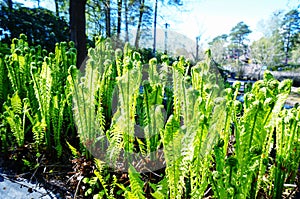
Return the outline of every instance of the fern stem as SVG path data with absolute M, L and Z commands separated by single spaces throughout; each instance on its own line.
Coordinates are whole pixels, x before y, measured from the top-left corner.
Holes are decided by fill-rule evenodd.
M 254 133 L 256 121 L 259 110 L 260 109 L 257 109 L 254 116 L 253 123 L 251 129 L 249 142 L 248 147 L 249 150 L 251 147 Z M 250 149 L 249 152 L 250 154 Z

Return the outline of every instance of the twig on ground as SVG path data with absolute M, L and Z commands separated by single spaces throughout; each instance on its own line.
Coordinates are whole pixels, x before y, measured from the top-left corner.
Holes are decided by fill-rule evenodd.
M 212 188 L 210 186 L 209 188 L 204 194 L 204 196 L 207 196 L 211 190 Z
M 31 182 L 33 177 L 35 177 L 35 175 L 37 171 L 39 168 L 44 156 L 44 154 L 43 154 L 39 162 L 38 161 L 38 166 L 37 167 L 33 173 L 29 181 L 30 182 Z
M 162 177 L 158 174 L 157 174 L 148 168 L 147 167 L 143 167 L 151 173 L 158 177 Z
M 80 176 L 80 178 L 78 184 L 77 184 L 74 196 L 74 199 L 76 199 L 77 194 L 79 187 L 80 184 L 83 178 L 83 176 Z

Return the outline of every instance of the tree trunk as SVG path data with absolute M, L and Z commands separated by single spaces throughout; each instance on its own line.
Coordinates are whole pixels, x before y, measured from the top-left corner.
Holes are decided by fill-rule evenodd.
M 106 37 L 111 37 L 111 21 L 110 6 L 110 0 L 106 0 L 105 3 L 105 7 L 106 7 L 105 11 L 106 23 Z
M 291 40 L 290 42 L 291 38 L 291 24 L 289 24 L 288 29 L 288 34 L 286 44 L 286 49 L 284 49 L 285 51 L 285 62 L 284 62 L 286 66 L 288 64 L 288 60 L 290 48 L 290 44 Z
M 128 5 L 127 0 L 124 0 L 125 14 L 125 42 L 129 42 L 129 35 L 128 20 Z
M 285 62 L 284 62 L 286 66 L 288 63 L 289 53 L 290 49 L 289 44 L 289 37 L 288 40 L 285 51 Z
M 118 15 L 117 30 L 117 37 L 119 41 L 120 38 L 121 28 L 121 24 L 122 10 L 122 0 L 118 0 Z
M 56 16 L 59 17 L 59 7 L 58 0 L 54 0 L 55 6 L 55 8 Z
M 13 7 L 13 3 L 12 0 L 7 0 L 7 5 L 10 11 L 12 11 Z
M 139 43 L 141 35 L 141 31 L 142 19 L 144 12 L 144 0 L 143 0 L 140 2 L 139 17 L 138 25 L 137 29 L 135 41 L 135 48 L 138 49 L 139 47 Z
M 153 54 L 155 54 L 156 50 L 156 31 L 157 17 L 157 8 L 158 0 L 155 0 L 155 4 L 154 19 L 154 31 L 153 36 L 154 34 L 153 41 Z
M 71 36 L 71 40 L 74 41 L 77 49 L 77 62 L 76 64 L 79 69 L 82 63 L 83 63 L 86 56 L 86 35 L 85 30 L 86 32 L 86 27 L 85 10 L 86 0 L 70 0 L 70 6 L 69 10 L 70 16 L 70 24 Z

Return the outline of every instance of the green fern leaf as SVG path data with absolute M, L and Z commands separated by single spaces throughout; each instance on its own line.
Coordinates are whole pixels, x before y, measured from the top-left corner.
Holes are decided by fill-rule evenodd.
M 79 153 L 77 149 L 71 145 L 67 140 L 66 142 L 68 146 L 71 151 L 72 155 L 76 158 L 78 158 L 80 153 Z
M 11 104 L 12 109 L 15 114 L 21 114 L 23 109 L 22 104 L 22 102 L 17 92 L 11 97 L 13 98 L 10 98 Z
M 144 199 L 145 198 L 143 189 L 144 185 L 143 179 L 142 181 L 140 174 L 135 170 L 135 169 L 131 164 L 128 169 L 129 178 L 130 182 L 130 186 L 131 190 L 128 194 L 130 195 L 128 196 L 133 196 L 140 199 Z

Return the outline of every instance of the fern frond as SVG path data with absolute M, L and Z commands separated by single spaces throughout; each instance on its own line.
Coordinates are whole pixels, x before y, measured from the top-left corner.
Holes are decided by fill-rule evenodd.
M 181 108 L 183 104 L 184 100 L 184 91 L 182 86 L 184 77 L 182 73 L 181 72 L 183 71 L 178 71 L 178 63 L 174 62 L 176 63 L 173 63 L 173 89 L 174 95 L 173 93 L 174 99 L 174 103 L 173 101 L 174 109 L 174 113 L 173 113 L 176 120 L 180 121 L 181 116 L 183 115 L 183 111 Z
M 25 125 L 26 113 L 29 105 L 25 99 L 23 104 L 17 92 L 11 97 L 13 98 L 8 98 L 8 100 L 3 106 L 5 110 L 4 115 L 6 116 L 5 118 L 11 129 L 19 147 L 23 147 L 25 138 L 26 128 L 25 130 Z
M 115 162 L 120 154 L 122 149 L 123 149 L 124 145 L 124 139 L 123 141 L 124 133 L 124 132 L 121 128 L 120 130 L 118 125 L 114 125 L 110 131 L 109 130 L 110 138 L 109 142 L 110 144 L 108 150 L 107 148 L 107 153 L 109 157 L 107 158 L 109 158 L 108 162 Z M 121 117 L 119 121 L 118 119 L 118 122 L 122 122 Z
M 7 80 L 8 82 L 7 71 L 7 67 L 6 69 L 5 63 L 2 56 L 1 58 L 0 56 L 0 110 L 2 110 L 2 106 L 3 104 L 6 100 L 9 89 L 9 87 L 6 82 Z
M 166 177 L 165 177 L 160 181 L 159 180 L 158 184 L 154 184 L 150 183 L 151 188 L 155 189 L 154 190 L 154 191 L 155 192 L 150 194 L 156 199 L 163 199 L 167 198 L 168 192 L 168 181 Z
M 80 153 L 79 153 L 77 149 L 71 145 L 67 140 L 66 142 L 68 146 L 71 151 L 71 152 L 74 157 L 74 158 L 78 158 Z
M 104 162 L 102 162 L 102 161 L 98 159 L 94 159 L 95 164 L 98 170 L 97 172 L 95 169 L 94 173 L 100 182 L 103 188 L 104 194 L 105 192 L 106 197 L 110 198 L 109 191 L 107 187 L 108 187 L 107 182 L 106 184 L 105 178 L 101 175 L 103 175 L 104 166 Z
M 141 199 L 145 198 L 143 189 L 144 185 L 143 179 L 142 181 L 140 174 L 135 170 L 135 169 L 131 164 L 128 169 L 128 173 L 130 182 L 130 186 L 131 190 L 128 194 L 130 195 L 128 196 L 133 196 L 137 198 Z
M 22 102 L 17 92 L 15 92 L 11 99 L 10 97 L 10 100 L 12 109 L 15 114 L 21 114 L 23 109 L 22 104 Z
M 4 108 L 7 110 L 4 113 L 5 118 L 10 127 L 11 131 L 12 131 L 15 138 L 19 147 L 23 147 L 24 143 L 24 138 L 25 140 L 24 133 L 24 132 L 22 128 L 23 127 L 21 117 L 18 115 L 14 115 L 13 111 L 11 111 L 7 108 L 6 108 L 4 104 Z
M 47 126 L 46 121 L 42 119 L 42 121 L 38 121 L 38 117 L 39 116 L 35 115 L 36 120 L 35 118 L 36 123 L 34 125 L 32 129 L 33 135 L 33 136 L 37 150 L 38 150 L 39 146 L 41 146 L 44 142 L 43 143 L 45 136 L 45 134 Z
M 136 108 L 136 103 L 140 85 L 141 79 L 141 68 L 137 67 L 133 67 L 132 69 L 128 70 L 128 67 L 127 69 L 128 71 L 123 73 L 123 76 L 117 78 L 117 83 L 119 91 L 119 105 L 120 109 L 119 109 L 121 114 L 120 116 L 123 122 L 123 123 L 118 122 L 116 125 L 119 125 L 118 129 L 123 129 L 124 133 L 123 135 L 124 145 L 124 149 L 126 153 L 133 153 L 134 132 Z
M 157 59 L 155 58 L 151 58 L 153 59 L 149 60 L 149 80 L 150 84 L 154 85 L 158 83 L 159 83 L 160 78 L 157 70 Z
M 164 152 L 166 163 L 166 175 L 168 179 L 170 198 L 179 198 L 181 197 L 183 193 L 184 183 L 180 177 L 182 173 L 181 171 L 180 164 L 182 160 L 181 151 L 182 148 L 181 141 L 183 139 L 184 135 L 180 128 L 179 123 L 175 118 L 171 115 L 166 124 L 164 132 L 163 139 Z

